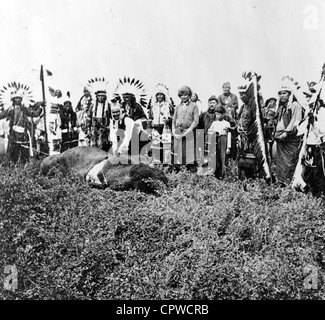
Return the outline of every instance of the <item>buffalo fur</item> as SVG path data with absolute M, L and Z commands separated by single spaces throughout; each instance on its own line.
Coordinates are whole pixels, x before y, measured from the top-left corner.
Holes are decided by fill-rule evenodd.
M 142 163 L 138 164 L 130 164 L 126 165 L 122 164 L 104 166 L 103 170 L 99 174 L 101 181 L 105 181 L 105 185 L 117 190 L 123 190 L 136 189 L 143 192 L 152 193 L 156 193 L 156 189 L 158 188 L 158 181 L 160 181 L 164 184 L 167 184 L 167 179 L 165 175 L 161 170 L 154 168 L 150 167 L 145 164 Z
M 83 180 L 84 180 L 87 174 L 93 166 L 99 163 L 108 157 L 106 152 L 100 149 L 91 147 L 77 147 L 75 148 L 69 149 L 62 153 L 61 154 L 49 156 L 44 159 L 41 164 L 41 172 L 45 175 L 51 173 L 51 169 L 57 167 L 61 171 L 66 174 L 71 172 L 74 173 Z
M 135 189 L 149 193 L 156 193 L 157 189 L 159 185 L 158 181 L 167 184 L 167 179 L 164 173 L 160 170 L 149 166 L 149 161 L 146 157 L 138 156 L 139 157 L 116 156 L 112 156 L 105 152 L 97 148 L 91 147 L 77 147 L 68 150 L 58 155 L 49 156 L 42 161 L 41 168 L 41 172 L 46 175 L 51 173 L 51 168 L 57 168 L 65 174 L 72 173 L 76 174 L 79 178 L 85 181 L 88 172 L 96 165 L 106 159 L 104 166 L 97 175 L 102 184 L 102 187 L 110 187 L 117 190 L 124 190 Z

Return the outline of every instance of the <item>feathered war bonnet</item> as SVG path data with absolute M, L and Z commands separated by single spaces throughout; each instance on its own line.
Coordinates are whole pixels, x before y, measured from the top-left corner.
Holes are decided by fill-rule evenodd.
M 308 102 L 304 93 L 298 83 L 299 82 L 295 82 L 293 78 L 288 76 L 286 76 L 282 78 L 282 82 L 278 91 L 278 93 L 282 91 L 287 91 L 291 93 L 290 95 L 289 102 L 290 103 L 292 103 L 294 96 L 297 101 L 304 109 L 308 109 Z
M 261 75 L 257 75 L 255 72 L 251 71 L 247 72 L 245 70 L 242 75 L 243 79 L 244 79 L 240 86 L 238 86 L 238 92 L 241 94 L 245 94 L 250 97 L 254 95 L 254 90 L 253 85 L 254 87 L 253 77 L 256 76 L 256 80 L 257 88 L 255 89 L 259 90 L 259 82 L 262 76 Z
M 292 91 L 292 84 L 293 80 L 291 77 L 291 81 L 289 77 L 284 77 L 283 76 L 282 81 L 278 89 L 278 94 L 283 91 L 286 91 L 290 93 L 291 95 Z
M 128 77 L 124 77 L 123 79 L 119 79 L 118 83 L 114 91 L 114 97 L 119 96 L 120 98 L 126 95 L 130 95 L 134 97 L 136 102 L 140 104 L 143 108 L 147 108 L 147 98 L 146 89 L 144 85 L 140 80 L 136 80 L 135 78 L 131 79 Z
M 0 104 L 4 105 L 5 110 L 6 109 L 12 104 L 12 100 L 16 97 L 18 97 L 22 98 L 22 104 L 28 107 L 30 105 L 34 103 L 33 96 L 31 89 L 27 86 L 20 83 L 12 82 L 0 89 Z
M 104 77 L 102 78 L 97 78 L 96 76 L 96 78 L 88 80 L 88 82 L 85 88 L 84 87 L 84 92 L 90 92 L 94 100 L 96 100 L 96 97 L 100 95 L 103 95 L 107 96 L 108 94 L 108 87 L 109 81 L 106 81 Z
M 169 90 L 166 86 L 160 83 L 158 83 L 154 91 L 154 93 L 152 99 L 156 104 L 157 102 L 157 95 L 158 93 L 162 93 L 165 97 L 165 102 L 168 102 L 166 103 L 171 104 Z

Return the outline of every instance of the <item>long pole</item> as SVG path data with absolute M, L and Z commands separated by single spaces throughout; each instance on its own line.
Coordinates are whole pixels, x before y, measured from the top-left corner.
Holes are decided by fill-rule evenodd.
M 299 154 L 298 160 L 293 177 L 292 182 L 292 187 L 297 190 L 300 189 L 301 191 L 305 191 L 306 183 L 303 178 L 303 157 L 305 156 L 307 148 L 307 140 L 310 130 L 311 126 L 313 123 L 313 116 L 317 109 L 317 106 L 325 79 L 325 65 L 324 63 L 323 67 L 320 80 L 319 82 L 320 86 L 318 90 L 317 95 L 315 101 L 311 104 L 309 106 L 309 110 L 307 122 L 306 131 L 303 137 L 302 144 Z
M 44 107 L 43 106 L 44 114 L 44 121 L 45 139 L 46 146 L 45 151 L 48 155 L 49 153 L 49 148 L 48 133 L 47 129 L 46 112 L 46 103 Z M 42 92 L 43 102 L 45 102 L 45 89 L 44 78 L 43 65 L 41 65 L 40 76 L 41 83 L 42 85 Z

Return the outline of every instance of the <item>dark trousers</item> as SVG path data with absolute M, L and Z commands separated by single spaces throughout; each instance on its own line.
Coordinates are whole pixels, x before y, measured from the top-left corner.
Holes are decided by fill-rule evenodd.
M 213 168 L 215 168 L 215 175 L 218 179 L 222 179 L 225 177 L 226 173 L 226 165 L 227 157 L 226 153 L 227 147 L 227 135 L 217 135 L 211 139 L 211 141 L 209 153 L 209 165 Z
M 94 147 L 97 147 L 105 151 L 108 151 L 110 146 L 108 139 L 108 130 L 99 126 L 97 123 L 93 128 L 92 131 L 91 139 L 91 143 L 90 145 Z
M 78 132 L 75 132 L 71 133 L 62 133 L 62 138 L 61 147 L 60 151 L 61 153 L 67 150 L 75 147 L 78 146 Z
M 325 194 L 325 171 L 324 173 L 325 165 L 325 146 L 315 145 L 313 146 L 308 146 L 308 150 L 305 159 L 303 175 L 303 178 L 307 184 L 310 190 L 313 194 L 317 195 L 322 193 Z M 308 162 L 305 160 L 310 160 Z
M 163 144 L 161 141 L 161 135 L 163 131 L 163 126 L 159 125 L 161 126 L 154 126 L 153 129 L 157 131 L 160 136 L 159 140 L 157 141 L 152 141 L 151 146 L 152 158 L 156 160 L 159 160 L 162 164 L 163 160 Z
M 25 162 L 29 161 L 29 147 L 28 143 L 23 143 L 11 142 L 9 145 L 9 157 L 11 162 L 16 163 L 20 158 L 20 161 L 23 163 L 27 163 Z

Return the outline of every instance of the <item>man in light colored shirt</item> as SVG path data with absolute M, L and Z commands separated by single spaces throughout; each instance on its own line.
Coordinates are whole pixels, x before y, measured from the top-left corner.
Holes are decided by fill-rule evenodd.
M 135 123 L 133 119 L 132 119 L 123 112 L 120 101 L 112 101 L 111 110 L 112 117 L 110 123 L 110 135 L 109 139 L 112 143 L 111 150 L 112 154 L 118 156 L 122 154 L 128 154 L 130 151 L 130 145 L 132 137 L 134 133 Z
M 215 114 L 215 121 L 211 125 L 209 132 L 209 136 L 212 137 L 214 133 L 216 135 L 215 139 L 212 139 L 212 142 L 216 141 L 216 148 L 211 148 L 211 151 L 215 150 L 212 155 L 216 157 L 216 165 L 215 176 L 220 179 L 224 178 L 226 174 L 226 168 L 227 164 L 226 157 L 230 154 L 231 144 L 231 134 L 229 130 L 230 128 L 230 122 L 226 121 L 224 117 L 226 113 L 225 109 L 221 106 L 217 106 Z M 212 162 L 213 165 L 214 158 Z M 211 160 L 208 161 L 211 163 Z M 211 147 L 215 147 L 214 145 Z

